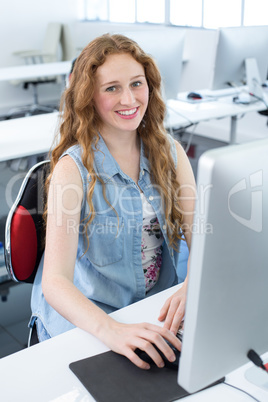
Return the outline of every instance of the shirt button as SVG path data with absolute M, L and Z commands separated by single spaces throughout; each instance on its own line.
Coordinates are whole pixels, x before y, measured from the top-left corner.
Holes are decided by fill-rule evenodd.
M 155 198 L 153 196 L 149 196 L 149 200 L 151 201 Z
M 145 173 L 143 169 L 142 171 L 142 175 L 146 174 Z
M 162 229 L 163 227 L 163 230 L 166 230 L 167 226 L 166 228 L 166 225 L 163 225 Z

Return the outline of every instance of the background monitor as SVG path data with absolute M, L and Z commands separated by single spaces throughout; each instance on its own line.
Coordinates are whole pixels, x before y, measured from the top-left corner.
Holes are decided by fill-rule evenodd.
M 245 61 L 247 59 L 252 58 L 256 60 L 261 82 L 262 83 L 267 79 L 268 65 L 268 26 L 253 26 L 249 27 L 220 28 L 217 33 L 216 49 L 212 75 L 212 79 L 210 88 L 213 90 L 223 89 L 229 87 L 227 83 L 231 82 L 238 86 L 249 84 L 246 80 Z
M 268 300 L 267 295 L 268 273 L 268 148 L 268 139 L 238 145 L 223 147 L 203 153 L 199 161 L 197 183 L 198 196 L 194 221 L 188 291 L 185 318 L 185 325 L 178 377 L 178 383 L 190 393 L 194 392 L 218 380 L 233 370 L 248 362 L 247 353 L 252 348 L 260 355 L 268 351 Z M 261 375 L 263 370 L 259 369 Z
M 120 32 L 137 42 L 142 49 L 153 57 L 157 64 L 161 74 L 163 83 L 162 94 L 165 100 L 170 99 L 176 99 L 179 90 L 182 68 L 185 31 L 179 30 L 175 28 L 166 28 L 166 29 L 130 31 Z

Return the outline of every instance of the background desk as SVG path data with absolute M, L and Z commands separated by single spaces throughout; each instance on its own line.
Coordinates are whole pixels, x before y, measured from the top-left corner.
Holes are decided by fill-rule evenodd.
M 1 396 L 1 400 L 6 401 L 49 402 L 47 401 L 82 402 L 92 401 L 93 399 L 80 382 L 68 367 L 71 362 L 104 352 L 109 350 L 103 343 L 93 336 L 77 328 L 49 340 L 4 358 L 0 360 Z M 157 324 L 157 316 L 166 298 L 174 292 L 177 287 L 174 287 L 135 304 L 131 305 L 112 314 L 114 318 L 121 322 L 130 323 L 146 321 Z M 213 402 L 240 401 L 251 401 L 246 395 L 223 384 L 214 387 L 189 397 L 185 401 Z M 263 402 L 268 400 L 268 393 L 247 382 L 244 378 L 244 371 L 253 364 L 249 363 L 240 369 L 233 372 L 226 377 L 226 381 L 245 389 Z
M 48 152 L 51 147 L 57 126 L 58 116 L 59 115 L 56 111 L 55 113 L 50 113 L 27 117 L 3 121 L 0 122 L 0 162 L 9 160 Z
M 45 63 L 16 66 L 8 67 L 4 68 L 0 68 L 0 81 L 24 80 L 35 78 L 48 77 L 60 75 L 61 76 L 66 76 L 70 72 L 72 61 L 63 61 L 65 62 Z
M 169 100 L 167 103 L 167 107 L 168 113 L 165 126 L 174 128 L 187 127 L 190 123 L 194 124 L 215 119 L 219 119 L 227 117 L 231 117 L 230 125 L 229 138 L 226 140 L 231 144 L 236 143 L 237 139 L 236 137 L 237 121 L 238 116 L 251 112 L 264 110 L 265 106 L 263 102 L 259 101 L 244 105 L 242 104 L 237 104 L 232 102 L 232 96 L 225 97 L 219 98 L 217 100 L 191 103 L 186 101 L 176 100 Z M 218 137 L 216 132 L 214 139 L 223 141 L 223 139 Z M 254 138 L 254 133 L 252 136 L 252 141 Z

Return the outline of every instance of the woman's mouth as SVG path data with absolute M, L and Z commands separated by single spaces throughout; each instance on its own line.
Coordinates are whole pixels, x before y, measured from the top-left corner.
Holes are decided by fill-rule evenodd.
M 130 119 L 136 117 L 136 116 L 138 112 L 139 107 L 134 108 L 125 110 L 119 110 L 115 112 L 121 117 L 125 119 Z

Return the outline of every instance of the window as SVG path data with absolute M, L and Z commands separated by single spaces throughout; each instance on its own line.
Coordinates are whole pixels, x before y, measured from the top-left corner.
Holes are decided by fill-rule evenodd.
M 202 27 L 202 0 L 170 0 L 170 23 L 176 25 L 191 26 Z
M 84 6 L 84 19 L 87 20 L 108 20 L 108 7 L 107 0 L 91 0 L 89 1 L 84 1 L 85 5 Z
M 117 22 L 134 23 L 135 21 L 135 0 L 110 0 L 108 1 L 109 11 L 109 20 L 112 22 Z
M 267 0 L 78 0 L 77 2 L 81 19 L 90 20 L 131 23 L 148 23 L 200 27 L 214 29 L 221 27 L 247 25 L 267 25 L 268 5 Z
M 204 15 L 203 26 L 206 28 L 211 28 L 226 27 L 231 26 L 233 27 L 241 25 L 241 6 L 242 0 L 204 0 Z
M 144 23 L 144 22 L 157 23 L 163 24 L 165 21 L 165 0 L 136 0 L 137 8 L 137 22 Z
M 244 22 L 244 25 L 248 26 L 251 25 L 267 25 L 268 21 L 268 4 L 267 0 L 245 0 Z

